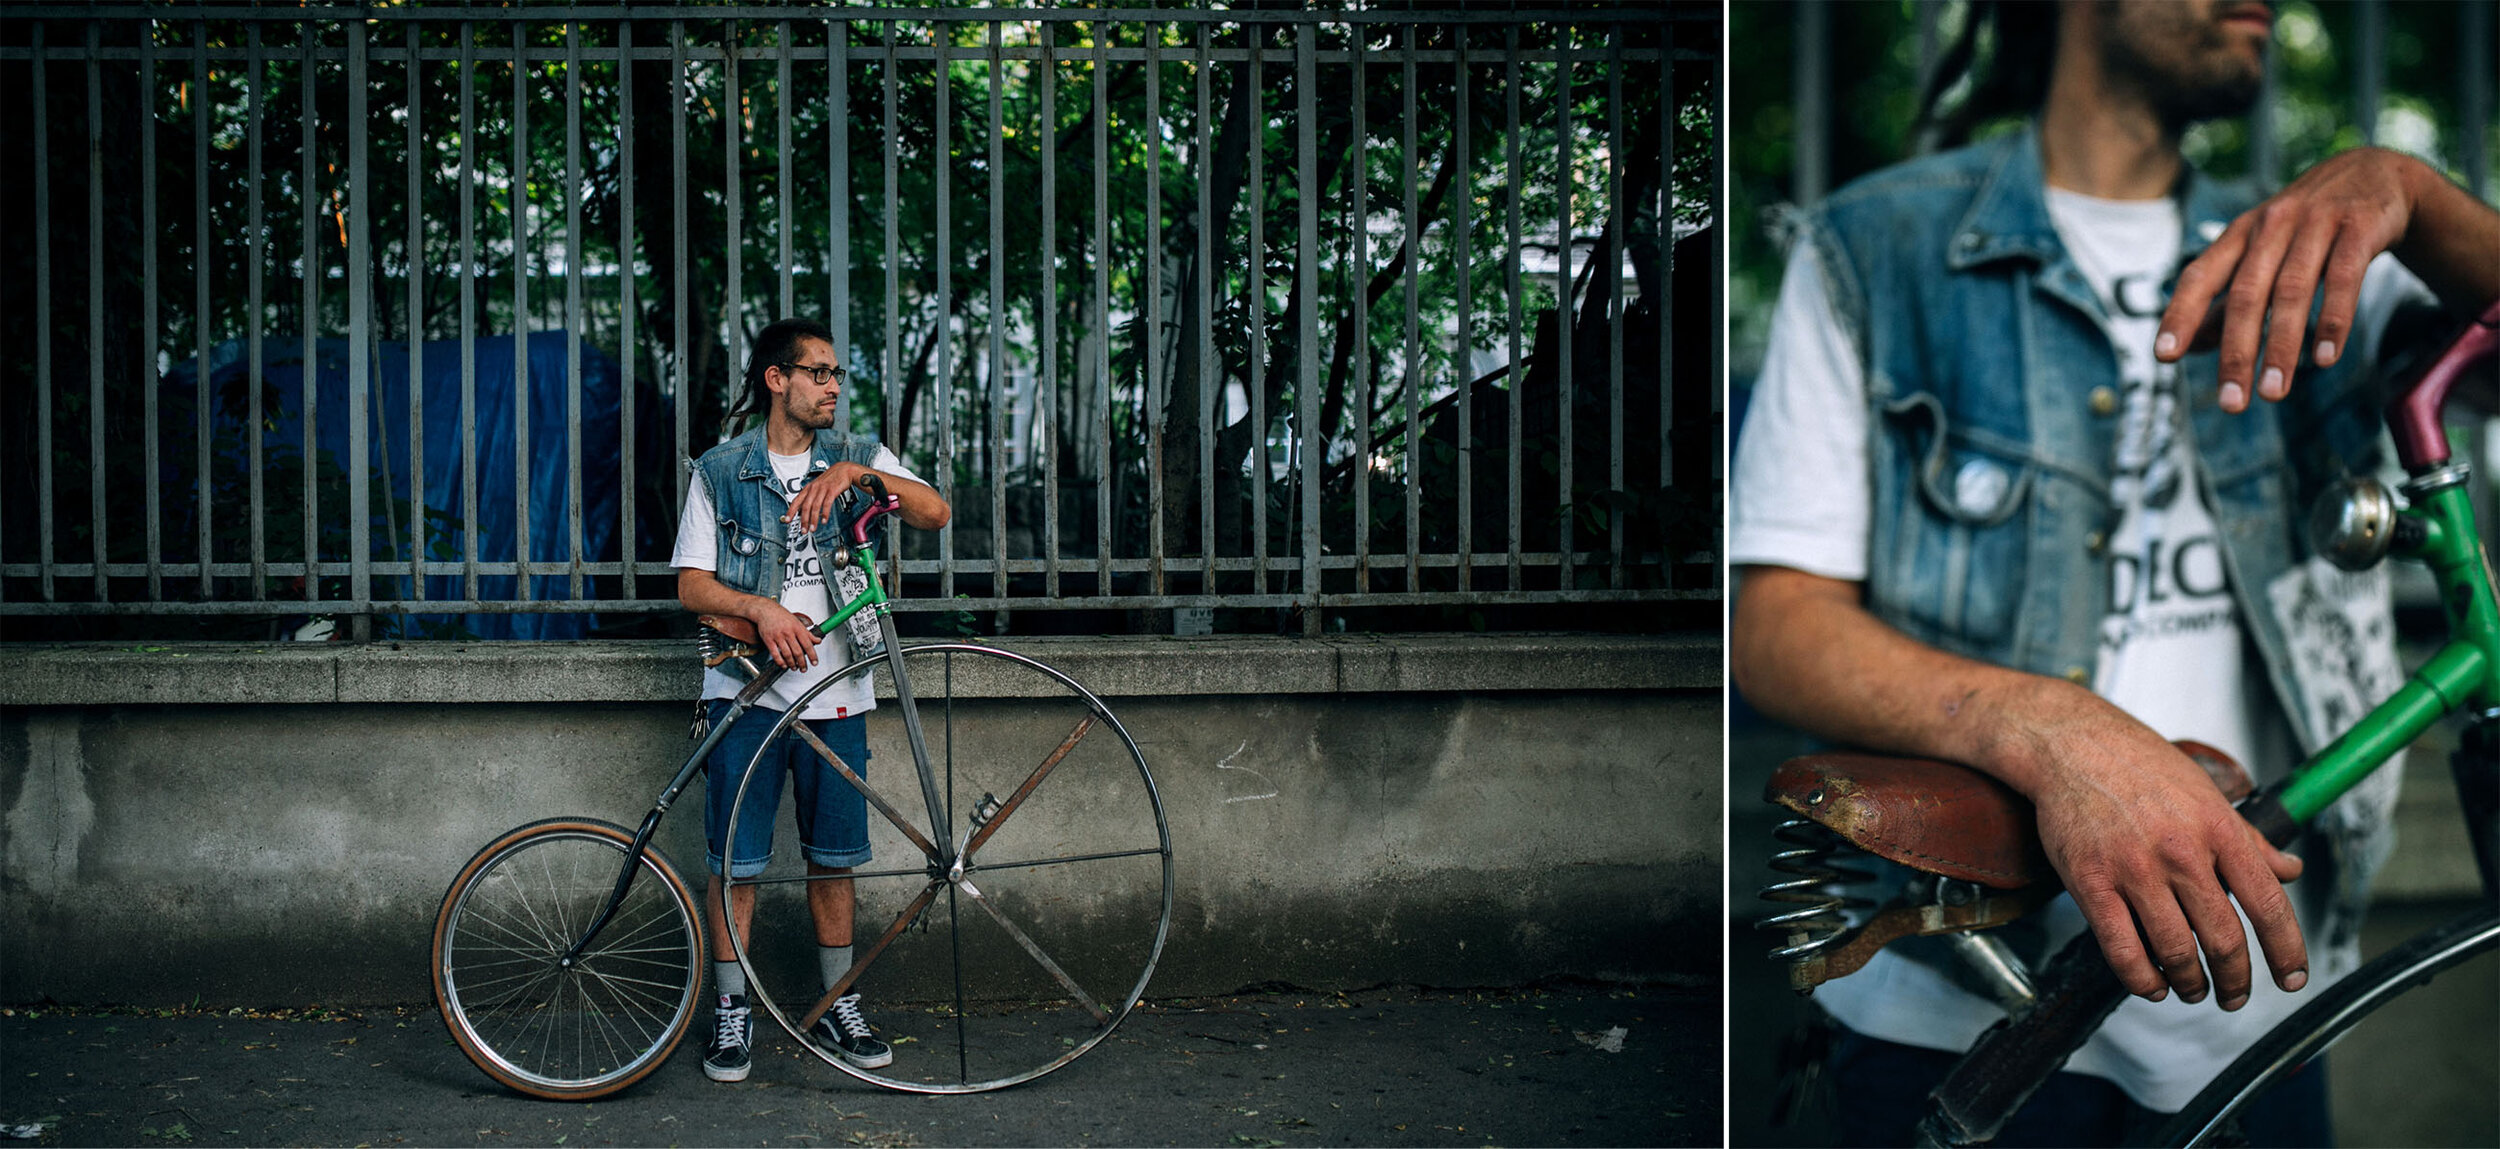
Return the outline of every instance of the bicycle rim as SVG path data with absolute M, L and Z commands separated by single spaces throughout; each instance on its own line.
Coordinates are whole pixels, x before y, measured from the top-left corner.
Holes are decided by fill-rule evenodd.
M 932 827 L 888 681 L 878 710 L 868 716 L 872 763 L 864 780 L 900 818 L 887 818 L 871 798 L 869 818 L 876 859 L 854 871 L 856 987 L 880 1036 L 894 1047 L 893 1064 L 864 1070 L 803 1039 L 800 1044 L 843 1072 L 886 1088 L 921 1093 L 974 1093 L 1019 1084 L 1060 1068 L 1104 1042 L 1143 996 L 1170 928 L 1173 867 L 1168 828 L 1155 783 L 1134 740 L 1098 699 L 1061 673 L 1018 654 L 970 644 L 931 644 L 903 649 L 942 808 Z M 789 849 L 763 877 L 735 882 L 783 892 L 784 908 L 758 909 L 758 928 L 736 953 L 748 972 L 750 1001 L 796 1037 L 825 1002 L 805 933 L 788 928 L 806 914 L 797 897 L 809 880 Z M 960 875 L 943 868 L 895 824 L 905 820 L 929 845 L 974 843 Z M 846 667 L 890 674 L 887 654 Z M 785 714 L 774 737 L 794 724 Z
M 2153 1133 L 2150 1145 L 2200 1145 L 2249 1100 L 2314 1057 L 2381 1006 L 2453 966 L 2500 947 L 2500 911 L 2486 907 L 2406 941 L 2322 991 L 2320 996 L 2286 1018 L 2234 1061 L 2188 1105 Z
M 662 854 L 647 848 L 626 899 L 591 947 L 568 969 L 557 962 L 607 902 L 632 839 L 621 827 L 588 819 L 557 819 L 518 829 L 478 852 L 447 893 L 433 939 L 433 977 L 438 1006 L 464 1054 L 496 1081 L 525 1094 L 553 1099 L 590 1100 L 632 1085 L 666 1060 L 692 1021 L 703 942 L 692 896 Z

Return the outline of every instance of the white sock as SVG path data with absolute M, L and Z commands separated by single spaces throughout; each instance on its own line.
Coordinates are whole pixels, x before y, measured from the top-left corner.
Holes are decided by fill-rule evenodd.
M 736 961 L 714 961 L 712 965 L 716 993 L 723 995 L 745 995 L 747 990 L 746 976 L 742 966 Z
M 853 964 L 853 949 L 852 945 L 831 946 L 819 945 L 819 961 L 823 987 L 828 993 L 849 972 Z

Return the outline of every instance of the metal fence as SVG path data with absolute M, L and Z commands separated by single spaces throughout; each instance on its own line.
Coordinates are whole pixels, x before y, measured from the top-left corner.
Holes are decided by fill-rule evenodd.
M 1535 11 L 664 7 L 15 9 L 0 14 L 1 123 L 30 165 L 0 177 L 6 248 L 11 358 L 0 426 L 0 615 L 335 615 L 397 634 L 464 634 L 454 618 L 673 610 L 668 550 L 691 456 L 717 441 L 749 335 L 780 315 L 821 315 L 853 373 L 842 417 L 878 435 L 955 504 L 954 525 L 898 548 L 907 609 L 1295 607 L 1315 632 L 1325 612 L 1368 606 L 1715 599 L 1719 415 L 1715 6 Z

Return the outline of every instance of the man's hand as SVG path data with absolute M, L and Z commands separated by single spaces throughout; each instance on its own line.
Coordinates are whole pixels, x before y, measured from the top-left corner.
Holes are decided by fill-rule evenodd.
M 806 617 L 790 612 L 771 599 L 735 591 L 721 583 L 713 571 L 696 568 L 679 568 L 677 586 L 680 603 L 695 614 L 734 615 L 752 621 L 758 628 L 758 640 L 775 663 L 787 670 L 802 670 L 816 663 L 815 647 L 821 640 Z
M 803 529 L 811 534 L 830 518 L 837 501 L 843 492 L 858 485 L 861 477 L 875 472 L 860 464 L 845 461 L 834 464 L 811 480 L 788 504 L 783 522 L 796 521 Z
M 2159 1001 L 2174 987 L 2190 1003 L 2202 1002 L 2210 989 L 2226 1012 L 2246 1004 L 2253 979 L 2247 940 L 2231 901 L 2236 896 L 2255 928 L 2274 981 L 2288 992 L 2307 983 L 2305 946 L 2284 885 L 2302 872 L 2301 860 L 2273 848 L 2233 810 L 2200 767 L 2154 732 L 2092 695 L 2047 686 L 2046 708 L 2029 719 L 2042 768 L 2015 785 L 2034 801 L 2044 848 L 2094 932 L 2113 970 L 2132 993 Z
M 1770 716 L 1830 739 L 1878 750 L 1964 763 L 1998 778 L 2033 800 L 2045 850 L 2085 915 L 2114 971 L 2131 991 L 2156 1001 L 2175 988 L 2189 1002 L 2215 992 L 2226 1010 L 2244 1005 L 2252 981 L 2247 939 L 2230 902 L 2235 896 L 2248 913 L 2277 984 L 2290 991 L 2306 984 L 2306 955 L 2292 906 L 2281 885 L 2299 875 L 2300 861 L 2274 850 L 2234 812 L 2200 767 L 2156 733 L 2079 685 L 1961 658 L 1915 641 L 1865 611 L 1859 584 L 1780 567 L 1743 567 L 1729 639 L 1730 672 L 1748 699 Z
M 836 463 L 813 478 L 789 504 L 785 522 L 794 521 L 811 533 L 830 518 L 837 498 L 844 490 L 860 485 L 863 476 L 877 475 L 890 494 L 901 499 L 899 515 L 907 525 L 927 531 L 944 527 L 951 517 L 951 507 L 928 485 L 846 461 Z
M 789 611 L 773 600 L 750 595 L 745 597 L 749 606 L 742 614 L 757 625 L 760 641 L 776 664 L 788 671 L 801 671 L 817 664 L 815 648 L 823 639 L 812 630 L 812 622 L 802 615 Z
M 2207 250 L 2183 269 L 2158 329 L 2156 358 L 2173 363 L 2192 350 L 2219 344 L 2220 403 L 2227 411 L 2245 411 L 2251 395 L 2278 401 L 2287 395 L 2303 349 L 2311 301 L 2324 292 L 2311 359 L 2320 367 L 2332 366 L 2347 348 L 2367 266 L 2380 252 L 2392 251 L 2452 307 L 2479 309 L 2500 293 L 2500 216 L 2412 156 L 2362 147 L 2322 161 L 2274 196 L 2237 218 Z

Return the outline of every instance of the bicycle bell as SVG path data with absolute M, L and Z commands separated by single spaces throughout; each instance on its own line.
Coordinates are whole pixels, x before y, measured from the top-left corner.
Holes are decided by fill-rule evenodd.
M 2344 571 L 2367 570 L 2387 556 L 2401 523 L 2392 494 L 2372 476 L 2357 475 L 2345 477 L 2319 495 L 2310 512 L 2308 536 L 2314 551 Z

